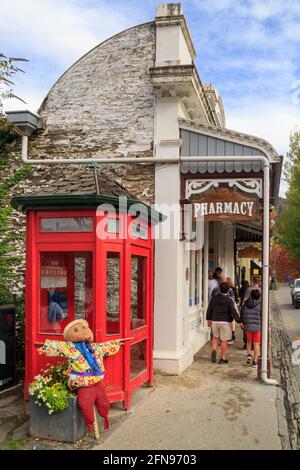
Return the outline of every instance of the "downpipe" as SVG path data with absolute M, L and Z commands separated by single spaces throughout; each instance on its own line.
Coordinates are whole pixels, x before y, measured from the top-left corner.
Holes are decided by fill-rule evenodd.
M 261 362 L 261 378 L 264 383 L 268 385 L 279 385 L 277 381 L 267 377 L 268 336 L 269 318 L 269 245 L 270 241 L 269 228 L 269 209 L 270 187 L 270 163 L 267 157 L 262 155 L 255 156 L 222 156 L 222 161 L 239 162 L 248 162 L 259 161 L 263 163 L 264 178 L 263 191 L 263 253 L 263 288 L 262 311 L 262 339 Z M 110 157 L 99 157 L 82 159 L 28 159 L 28 136 L 22 135 L 22 145 L 21 158 L 23 163 L 28 164 L 87 164 L 91 163 L 112 164 L 137 164 L 146 163 L 153 164 L 162 163 L 199 162 L 215 162 L 219 161 L 220 157 L 212 156 L 195 156 L 163 157 Z
M 268 342 L 269 332 L 269 256 L 270 234 L 270 207 L 269 203 L 270 193 L 270 164 L 268 160 L 264 162 L 264 178 L 263 201 L 263 294 L 262 317 L 262 339 L 261 362 L 261 378 L 264 383 L 268 385 L 280 385 L 275 379 L 269 379 L 267 376 Z

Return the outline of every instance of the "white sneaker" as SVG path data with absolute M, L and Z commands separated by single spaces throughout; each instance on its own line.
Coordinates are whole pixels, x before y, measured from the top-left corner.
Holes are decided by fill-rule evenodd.
M 246 364 L 247 364 L 251 365 L 252 363 L 252 356 L 253 355 L 249 354 L 247 356 Z

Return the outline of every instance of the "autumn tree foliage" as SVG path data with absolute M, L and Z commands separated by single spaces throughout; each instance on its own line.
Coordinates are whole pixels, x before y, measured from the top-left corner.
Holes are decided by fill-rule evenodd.
M 287 275 L 291 275 L 292 279 L 298 278 L 300 275 L 300 259 L 295 259 L 291 254 L 285 247 L 277 245 L 271 246 L 270 257 L 270 272 L 276 272 L 276 277 L 278 282 L 285 282 Z
M 8 57 L 4 55 L 4 54 L 0 52 L 0 116 L 3 116 L 4 112 L 3 111 L 3 103 L 5 99 L 14 98 L 24 102 L 21 98 L 15 95 L 13 89 L 14 83 L 12 79 L 15 74 L 20 72 L 23 73 L 25 72 L 15 64 L 21 62 L 27 62 L 27 59 L 20 58 L 14 57 Z
M 281 245 L 285 247 L 295 258 L 300 259 L 300 128 L 298 128 L 290 135 L 290 144 L 289 151 L 287 155 L 287 161 L 285 165 L 285 179 L 287 180 L 289 187 L 286 196 L 286 204 L 280 215 L 278 227 L 278 234 Z

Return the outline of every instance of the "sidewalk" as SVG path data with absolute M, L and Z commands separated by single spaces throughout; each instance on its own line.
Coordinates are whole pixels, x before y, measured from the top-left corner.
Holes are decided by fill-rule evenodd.
M 275 404 L 276 394 L 282 390 L 259 383 L 256 379 L 257 371 L 245 364 L 246 353 L 242 349 L 242 337 L 239 329 L 238 338 L 234 345 L 229 346 L 229 365 L 211 364 L 210 359 L 210 344 L 206 345 L 196 356 L 194 362 L 180 377 L 155 374 L 155 388 L 143 387 L 134 393 L 132 410 L 127 414 L 117 403 L 112 406 L 110 417 L 111 428 L 107 433 L 101 432 L 100 439 L 96 444 L 92 434 L 87 435 L 75 444 L 62 443 L 28 437 L 28 404 L 24 403 L 21 389 L 13 395 L 0 399 L 0 449 L 41 450 L 92 449 L 96 450 L 105 449 L 147 449 L 151 450 L 176 449 L 282 449 L 278 433 L 278 422 Z M 277 395 L 277 405 L 281 403 Z
M 133 413 L 110 434 L 105 441 L 93 447 L 94 450 L 115 449 L 128 450 L 143 449 L 155 450 L 182 449 L 278 449 L 282 449 L 278 433 L 278 422 L 275 404 L 276 396 L 276 388 L 262 384 L 255 379 L 258 371 L 245 364 L 246 355 L 242 348 L 242 339 L 239 331 L 238 338 L 234 345 L 229 346 L 229 365 L 211 364 L 210 359 L 210 344 L 206 345 L 195 357 L 195 361 L 180 377 L 155 374 L 155 387 L 149 397 L 140 403 Z

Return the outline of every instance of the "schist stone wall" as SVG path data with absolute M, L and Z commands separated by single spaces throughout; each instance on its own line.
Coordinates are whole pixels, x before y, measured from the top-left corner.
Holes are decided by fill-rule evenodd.
M 29 144 L 29 155 L 33 157 L 55 157 L 84 158 L 118 156 L 153 156 L 154 92 L 150 82 L 149 68 L 154 65 L 155 55 L 155 23 L 148 23 L 130 29 L 117 35 L 101 44 L 84 56 L 61 77 L 46 97 L 39 111 L 45 129 L 36 133 Z M 144 165 L 141 172 L 141 165 L 128 165 L 108 168 L 105 164 L 105 168 L 116 174 L 116 179 L 138 197 L 152 203 L 154 191 L 153 165 Z
M 42 118 L 43 128 L 36 131 L 30 139 L 28 153 L 30 158 L 77 158 L 137 156 L 153 156 L 154 102 L 154 92 L 150 82 L 149 68 L 155 65 L 155 22 L 140 25 L 120 33 L 99 45 L 76 62 L 54 85 L 40 107 L 39 114 Z M 102 168 L 140 200 L 149 203 L 154 202 L 154 167 L 150 165 L 105 165 Z M 73 171 L 75 166 L 40 165 L 33 167 L 27 178 L 18 185 L 10 194 L 29 194 L 45 184 Z M 20 293 L 24 284 L 24 258 L 15 265 L 15 275 L 13 279 L 8 281 L 11 292 Z M 1 180 L 13 173 L 21 164 L 20 158 L 21 146 L 17 143 L 9 149 L 10 157 L 10 166 L 1 176 Z M 25 217 L 19 213 L 14 211 L 11 216 L 12 230 L 25 231 Z M 26 246 L 22 241 L 17 243 L 17 254 L 24 255 Z

